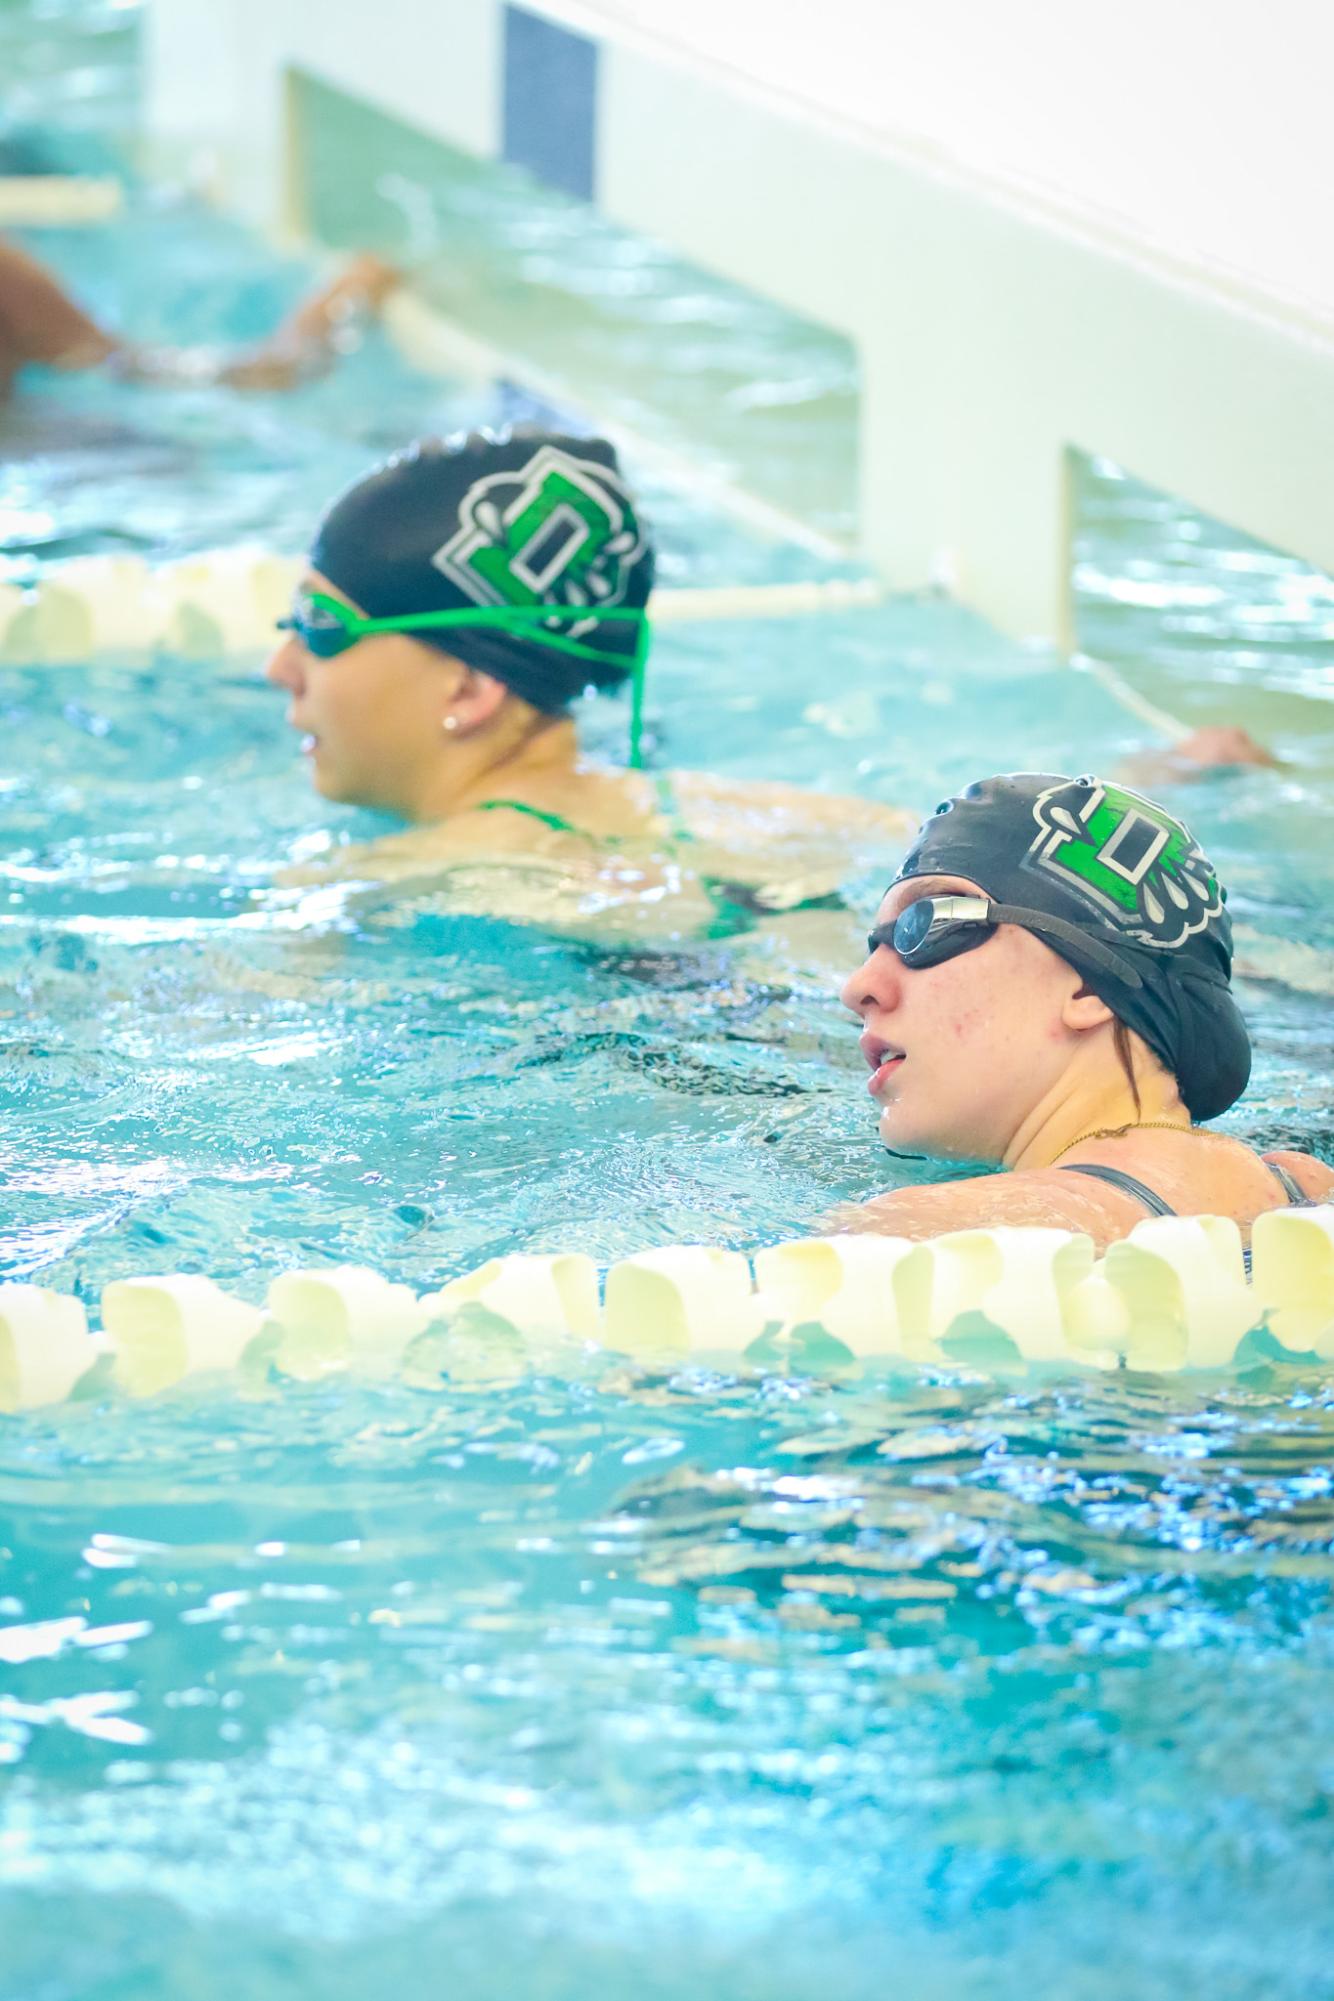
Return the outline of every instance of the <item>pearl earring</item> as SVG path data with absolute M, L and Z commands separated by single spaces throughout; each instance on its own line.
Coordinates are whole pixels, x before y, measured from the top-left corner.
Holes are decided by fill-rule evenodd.
M 446 733 L 451 733 L 457 730 L 459 726 L 459 719 L 454 714 L 448 714 L 443 718 L 442 727 Z

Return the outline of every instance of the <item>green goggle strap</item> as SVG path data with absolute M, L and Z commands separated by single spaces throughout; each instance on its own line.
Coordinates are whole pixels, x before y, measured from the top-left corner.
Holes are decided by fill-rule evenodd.
M 368 618 L 323 593 L 307 593 L 307 602 L 332 615 L 345 631 L 358 637 L 381 633 L 472 627 L 488 627 L 514 632 L 526 639 L 592 665 L 623 665 L 623 658 L 545 629 L 553 619 L 571 623 L 628 624 L 635 628 L 635 651 L 630 665 L 631 703 L 628 767 L 641 770 L 645 673 L 651 638 L 650 614 L 641 608 L 602 612 L 583 608 L 554 608 L 544 605 L 467 608 L 383 618 Z

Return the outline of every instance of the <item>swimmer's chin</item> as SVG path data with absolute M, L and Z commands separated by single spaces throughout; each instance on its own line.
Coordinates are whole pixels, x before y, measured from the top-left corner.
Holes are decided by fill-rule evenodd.
M 881 1106 L 878 1121 L 878 1131 L 881 1142 L 893 1151 L 921 1144 L 921 1138 L 914 1128 L 914 1122 L 905 1116 L 901 1105 L 892 1100 Z
M 357 804 L 357 800 L 349 794 L 347 787 L 339 782 L 336 772 L 330 770 L 321 760 L 318 744 L 312 739 L 309 744 L 302 747 L 302 754 L 307 766 L 308 774 L 313 790 L 322 797 L 334 803 L 347 804 Z
M 922 1157 L 947 1161 L 970 1161 L 977 1158 L 976 1150 L 956 1138 L 936 1130 L 918 1128 L 910 1121 L 896 1115 L 898 1108 L 891 1106 L 882 1110 L 878 1123 L 879 1141 L 890 1153 L 911 1158 Z
M 881 1111 L 878 1123 L 878 1133 L 881 1144 L 890 1152 L 897 1153 L 919 1150 L 919 1144 L 915 1136 L 906 1127 L 904 1122 L 896 1117 L 893 1107 Z
M 372 789 L 347 778 L 340 779 L 337 773 L 321 768 L 319 764 L 312 761 L 309 772 L 312 787 L 319 796 L 331 803 L 406 819 L 410 817 L 397 799 L 384 797 Z

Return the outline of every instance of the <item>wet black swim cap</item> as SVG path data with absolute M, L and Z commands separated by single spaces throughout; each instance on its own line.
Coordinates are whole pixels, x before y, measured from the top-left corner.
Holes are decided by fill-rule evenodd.
M 550 605 L 565 610 L 587 606 L 592 611 L 644 608 L 653 583 L 654 551 L 620 474 L 615 449 L 601 438 L 576 438 L 525 427 L 497 435 L 476 432 L 456 439 L 419 441 L 354 483 L 329 508 L 317 530 L 308 561 L 369 617 L 388 617 L 477 607 Z M 636 627 L 561 619 L 550 630 L 606 654 L 606 664 L 576 660 L 534 639 L 492 627 L 456 627 L 411 635 L 493 676 L 540 709 L 558 714 L 590 684 L 613 689 L 628 676 L 635 655 Z
M 1126 980 L 1064 940 L 1052 946 L 1129 1028 L 1141 1036 L 1175 1078 L 1193 1119 L 1216 1118 L 1240 1096 L 1250 1076 L 1250 1040 L 1230 990 L 1232 940 L 1224 893 L 1207 858 L 1184 825 L 1142 796 L 1096 778 L 1019 773 L 987 778 L 940 805 L 920 829 L 894 880 L 927 875 L 959 876 L 975 882 L 992 900 L 1036 909 L 1071 924 L 1126 965 Z

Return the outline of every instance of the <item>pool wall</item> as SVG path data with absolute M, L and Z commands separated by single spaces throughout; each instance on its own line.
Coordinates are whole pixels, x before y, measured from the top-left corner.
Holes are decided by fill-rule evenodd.
M 1147 482 L 1326 571 L 1334 571 L 1327 469 L 1334 457 L 1334 259 L 1322 213 L 1334 142 L 1315 93 L 1334 56 L 1334 18 L 1310 4 L 1263 17 L 1252 4 L 1183 0 L 1170 11 L 1137 0 L 1096 24 L 1046 0 L 1013 0 L 1000 24 L 978 5 L 948 4 L 925 17 L 897 0 L 838 0 L 818 11 L 677 5 L 665 27 L 645 0 L 519 8 L 496 0 L 383 0 L 372 18 L 351 0 L 331 0 L 317 13 L 295 0 L 237 0 L 224 12 L 194 0 L 156 0 L 149 13 L 148 117 L 157 161 L 205 174 L 229 204 L 265 226 L 302 227 L 304 205 L 291 78 L 308 74 L 474 156 L 514 163 L 705 266 L 851 338 L 861 359 L 860 545 L 895 588 L 943 581 L 1006 631 L 1069 639 L 1070 448 L 1107 455 Z

